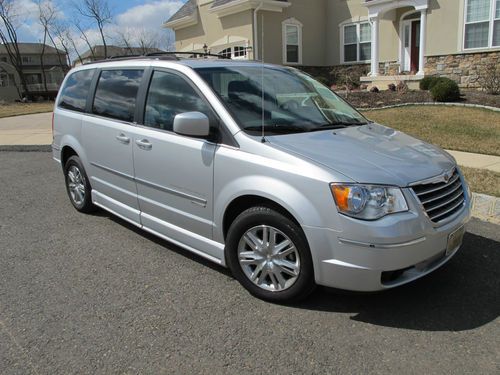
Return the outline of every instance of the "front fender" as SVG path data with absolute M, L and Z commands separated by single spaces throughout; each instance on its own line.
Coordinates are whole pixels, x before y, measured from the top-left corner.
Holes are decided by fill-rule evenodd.
M 267 176 L 257 176 L 253 175 L 240 177 L 233 180 L 224 186 L 221 190 L 217 192 L 214 198 L 214 240 L 224 243 L 223 226 L 223 221 L 224 215 L 229 205 L 236 199 L 240 197 L 249 195 L 262 197 L 272 201 L 278 204 L 287 210 L 297 221 L 301 225 L 309 225 L 313 226 L 320 225 L 321 221 L 320 214 L 309 198 L 299 190 L 282 180 Z M 286 200 L 282 199 L 286 197 Z

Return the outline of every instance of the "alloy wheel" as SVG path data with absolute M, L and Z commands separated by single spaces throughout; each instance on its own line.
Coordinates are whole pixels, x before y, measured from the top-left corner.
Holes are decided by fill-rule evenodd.
M 286 234 L 276 228 L 266 225 L 261 225 L 252 228 L 245 232 L 239 241 L 238 250 L 238 261 L 246 277 L 256 285 L 264 290 L 276 292 L 285 290 L 291 287 L 297 279 L 300 273 L 300 259 L 299 254 L 294 244 Z
M 84 178 L 81 172 L 77 166 L 71 165 L 68 170 L 68 186 L 71 198 L 75 204 L 79 206 L 83 204 L 85 199 L 85 193 L 86 195 L 85 189 Z

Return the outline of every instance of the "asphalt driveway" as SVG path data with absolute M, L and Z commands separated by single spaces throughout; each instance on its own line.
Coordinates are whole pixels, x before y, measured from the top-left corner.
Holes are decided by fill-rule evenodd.
M 347 294 L 321 288 L 308 300 L 299 305 L 283 306 L 266 303 L 251 297 L 226 271 L 161 240 L 154 238 L 103 212 L 90 216 L 79 214 L 70 205 L 64 189 L 62 175 L 48 153 L 0 153 L 0 374 L 140 373 L 313 373 L 498 374 L 500 370 L 500 227 L 477 221 L 471 223 L 463 248 L 448 265 L 416 283 L 380 294 Z

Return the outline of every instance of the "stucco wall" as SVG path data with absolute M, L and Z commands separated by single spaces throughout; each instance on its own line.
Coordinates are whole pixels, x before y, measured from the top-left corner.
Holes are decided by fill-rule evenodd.
M 200 49 L 205 44 L 211 47 L 211 52 L 218 53 L 220 48 L 211 45 L 225 36 L 240 37 L 253 43 L 252 29 L 253 17 L 250 10 L 219 18 L 216 14 L 209 12 L 212 2 L 204 3 L 200 3 L 198 15 L 198 24 L 181 29 L 175 30 L 176 40 L 176 50 L 181 51 L 189 49 L 194 45 L 195 49 Z
M 327 0 L 292 0 L 292 6 L 284 9 L 282 13 L 274 12 L 259 12 L 258 18 L 259 32 L 259 50 L 264 47 L 264 61 L 279 64 L 283 64 L 283 41 L 282 22 L 290 18 L 294 18 L 298 21 L 303 24 L 302 35 L 302 61 L 303 65 L 326 65 L 326 41 L 328 37 L 326 27 L 327 19 L 325 10 Z M 262 43 L 262 13 L 264 16 L 264 45 Z

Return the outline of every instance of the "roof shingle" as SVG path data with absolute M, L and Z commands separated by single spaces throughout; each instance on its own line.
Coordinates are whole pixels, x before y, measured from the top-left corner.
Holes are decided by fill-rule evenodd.
M 196 9 L 197 5 L 197 1 L 195 0 L 188 0 L 179 10 L 166 21 L 167 23 L 173 21 L 186 17 L 191 16 L 194 12 Z

